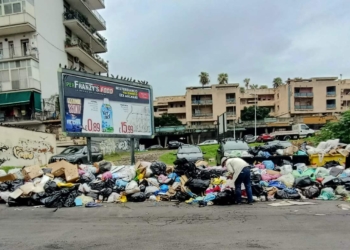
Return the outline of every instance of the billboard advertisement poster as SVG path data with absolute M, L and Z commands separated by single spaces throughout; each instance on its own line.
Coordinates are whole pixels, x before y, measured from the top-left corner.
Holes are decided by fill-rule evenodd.
M 97 76 L 64 69 L 59 72 L 60 88 L 60 97 L 62 113 L 62 126 L 64 131 L 73 136 L 90 137 L 118 137 L 141 138 L 151 138 L 153 135 L 153 120 L 152 89 L 150 86 L 130 83 L 122 80 L 113 79 L 101 76 Z

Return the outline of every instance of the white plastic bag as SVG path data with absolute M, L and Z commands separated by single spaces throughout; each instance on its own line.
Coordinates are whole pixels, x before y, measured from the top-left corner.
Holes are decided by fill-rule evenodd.
M 145 190 L 145 194 L 147 194 L 152 193 L 152 194 L 158 191 L 160 189 L 155 186 L 147 186 Z
M 280 169 L 281 176 L 282 175 L 286 175 L 292 173 L 293 169 L 291 165 L 283 165 Z
M 126 186 L 125 190 L 126 194 L 133 194 L 139 192 L 140 192 L 140 188 L 138 186 L 137 182 L 133 180 L 134 181 L 129 182 Z
M 297 171 L 301 173 L 307 170 L 309 168 L 303 163 L 297 163 L 298 164 L 295 164 L 296 169 L 297 167 Z
M 149 178 L 147 179 L 146 179 L 149 184 L 153 186 L 157 186 L 155 187 L 159 188 L 159 184 L 157 180 L 158 179 L 153 178 Z
M 315 172 L 315 177 L 318 178 L 323 178 L 327 176 L 329 176 L 329 172 L 331 171 L 323 167 L 318 167 Z
M 7 175 L 7 174 L 4 170 L 0 169 L 0 177 Z
M 282 175 L 282 176 L 277 179 L 277 180 L 282 182 L 283 183 L 289 188 L 293 187 L 294 181 L 295 180 L 294 176 L 290 173 L 288 174 Z
M 145 176 L 145 178 L 149 178 L 153 173 L 149 165 L 148 167 L 147 165 L 146 170 L 144 178 Z
M 277 155 L 284 155 L 284 150 L 282 149 L 277 149 L 276 151 Z

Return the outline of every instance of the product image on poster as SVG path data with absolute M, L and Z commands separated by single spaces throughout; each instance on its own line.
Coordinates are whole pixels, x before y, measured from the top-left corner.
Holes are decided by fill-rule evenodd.
M 78 98 L 65 98 L 66 110 L 65 114 L 65 118 L 66 124 L 65 123 L 66 131 L 69 132 L 82 132 L 82 99 Z
M 63 94 L 65 102 L 65 114 L 64 118 L 65 132 L 76 134 L 73 136 L 84 136 L 84 134 L 91 136 L 97 136 L 128 137 L 132 136 L 137 137 L 151 137 L 153 133 L 153 118 L 151 98 L 151 88 L 140 86 L 133 84 L 125 84 L 116 82 L 112 82 L 69 74 L 62 74 L 62 78 Z

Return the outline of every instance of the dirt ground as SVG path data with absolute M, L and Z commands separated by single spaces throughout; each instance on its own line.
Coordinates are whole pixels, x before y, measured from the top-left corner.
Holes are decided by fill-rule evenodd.
M 164 150 L 160 151 L 150 151 L 145 153 L 139 154 L 135 154 L 135 158 L 136 162 L 140 160 L 141 161 L 145 161 L 150 162 L 159 160 L 159 157 L 163 154 L 169 152 L 167 151 Z M 120 159 L 115 162 L 117 166 L 118 165 L 129 165 L 130 163 L 130 155 L 125 155 L 127 156 L 122 156 Z

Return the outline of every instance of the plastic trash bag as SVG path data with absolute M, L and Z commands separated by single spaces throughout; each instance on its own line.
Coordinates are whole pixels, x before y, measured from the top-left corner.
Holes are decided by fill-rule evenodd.
M 174 199 L 179 200 L 177 201 L 183 202 L 191 198 L 192 197 L 188 194 L 187 193 L 178 191 L 178 193 L 177 191 L 174 197 Z
M 350 191 L 346 190 L 345 186 L 343 185 L 339 185 L 341 186 L 337 186 L 337 188 L 335 190 L 335 194 L 340 195 L 344 197 L 346 197 L 350 195 Z
M 297 163 L 293 166 L 295 166 L 297 171 L 300 173 L 301 173 L 307 170 L 308 168 L 305 163 Z
M 314 181 L 316 180 L 315 171 L 317 170 L 314 168 L 309 168 L 300 174 L 302 175 L 300 176 L 308 176 Z
M 342 186 L 343 185 L 345 185 L 349 183 L 350 185 L 350 177 L 342 177 L 344 178 L 340 178 Z
M 235 203 L 235 195 L 233 190 L 225 190 L 222 192 L 217 193 L 216 198 L 214 201 L 214 204 L 219 205 L 230 205 Z
M 96 181 L 98 180 L 94 181 L 89 184 L 92 190 L 100 191 L 105 187 L 105 183 L 101 181 Z
M 99 173 L 102 174 L 106 172 L 111 170 L 112 166 L 112 163 L 107 161 L 102 161 L 98 163 L 99 169 Z
M 159 190 L 159 194 L 166 194 L 167 193 L 169 189 L 168 185 L 162 184 L 164 185 L 161 185 Z
M 49 194 L 50 193 L 52 193 L 58 190 L 58 188 L 56 182 L 49 180 L 49 182 L 48 180 L 44 186 L 44 188 L 45 192 Z
M 326 178 L 324 177 L 329 176 L 329 170 L 323 167 L 318 167 L 315 172 L 315 177 L 318 178 Z
M 192 178 L 188 180 L 185 185 L 186 186 L 194 193 L 199 194 L 203 192 L 207 189 L 210 184 L 210 180 L 192 179 Z
M 259 182 L 252 182 L 251 185 L 253 195 L 259 197 L 262 195 L 264 195 L 264 190 L 262 186 L 261 186 Z
M 0 184 L 0 190 L 1 192 L 5 192 L 5 191 L 9 190 L 9 185 L 5 182 L 1 183 Z
M 313 186 L 306 187 L 302 192 L 302 193 L 306 198 L 311 199 L 317 198 L 320 194 L 320 190 L 317 186 L 313 185 Z
M 283 175 L 276 180 L 280 181 L 286 185 L 286 187 L 290 187 L 289 188 L 293 187 L 294 182 L 295 180 L 294 176 L 291 173 Z
M 160 174 L 166 175 L 166 167 L 165 163 L 161 162 L 152 162 L 152 163 L 150 167 L 151 171 L 152 169 L 153 174 L 157 176 L 162 175 Z
M 330 176 L 325 177 L 323 181 L 322 180 L 322 185 L 326 187 L 330 187 L 337 188 L 335 187 L 342 184 L 340 183 L 342 183 L 340 179 L 336 177 L 330 175 Z
M 125 189 L 126 194 L 132 194 L 140 192 L 140 190 L 136 181 L 132 181 L 128 183 Z
M 326 188 L 325 188 L 321 190 L 321 194 L 320 195 L 317 199 L 326 200 L 333 200 L 337 199 L 334 192 L 333 188 L 328 188 L 330 187 Z
M 275 167 L 274 163 L 270 160 L 266 160 L 262 162 L 265 166 L 266 169 L 273 170 Z
M 277 199 L 299 199 L 302 197 L 297 193 L 289 193 L 284 190 L 278 190 L 275 194 L 275 196 L 273 196 Z
M 149 193 L 153 194 L 159 191 L 159 188 L 155 186 L 147 186 L 145 190 L 145 194 L 149 194 Z
M 7 174 L 4 170 L 0 169 L 0 177 L 7 175 Z
M 270 181 L 269 183 L 269 187 L 275 187 L 279 189 L 284 189 L 286 188 L 285 184 L 279 181 L 273 180 L 275 181 Z
M 333 161 L 335 160 L 326 162 L 324 166 L 323 167 L 327 169 L 338 166 L 342 165 L 337 161 Z
M 117 190 L 122 191 L 124 191 L 126 186 L 126 185 L 129 183 L 121 179 L 118 179 L 115 184 L 117 189 Z
M 293 169 L 291 165 L 283 165 L 280 169 L 280 171 L 281 175 L 285 175 L 290 174 L 293 172 Z
M 302 176 L 301 175 L 299 171 L 295 170 L 293 170 L 292 174 L 294 178 L 298 178 Z
M 280 177 L 282 175 L 274 175 L 266 174 L 262 174 L 261 177 L 262 180 L 265 181 L 269 181 L 274 180 Z
M 312 178 L 311 180 L 310 176 L 301 176 L 303 177 L 296 178 L 295 181 L 295 187 L 299 188 L 308 187 L 306 186 L 311 186 L 313 183 Z
M 11 193 L 8 191 L 3 191 L 5 192 L 0 192 L 0 200 L 5 201 L 3 202 L 7 202 Z
M 344 170 L 338 167 L 333 167 L 331 168 L 330 169 L 329 174 L 336 177 L 340 175 Z
M 138 192 L 133 194 L 129 196 L 128 197 L 128 201 L 135 202 L 144 202 L 146 200 L 146 196 L 145 194 L 141 192 Z

